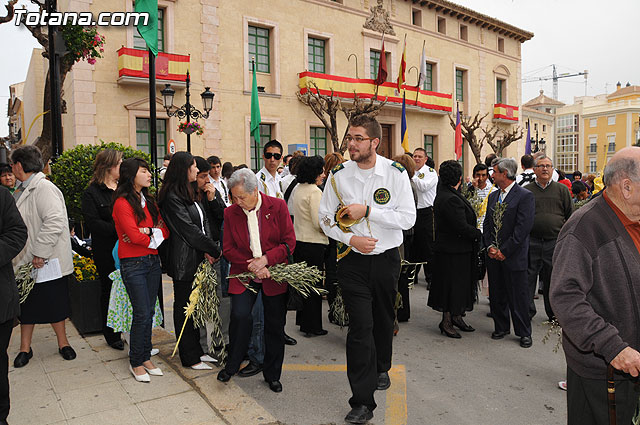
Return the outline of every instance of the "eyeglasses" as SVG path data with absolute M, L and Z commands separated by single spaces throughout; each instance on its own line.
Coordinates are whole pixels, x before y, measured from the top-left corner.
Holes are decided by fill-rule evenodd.
M 276 160 L 280 160 L 282 158 L 282 154 L 278 153 L 274 153 L 269 152 L 265 153 L 264 154 L 265 159 L 271 159 L 272 157 Z
M 353 137 L 349 135 L 347 135 L 344 140 L 348 142 L 354 141 L 354 140 L 359 143 L 365 140 L 371 140 L 376 139 L 370 137 L 364 138 L 360 136 L 357 136 Z
M 546 169 L 549 168 L 553 168 L 553 166 L 549 164 L 540 164 L 542 165 L 538 165 L 535 167 L 540 168 Z

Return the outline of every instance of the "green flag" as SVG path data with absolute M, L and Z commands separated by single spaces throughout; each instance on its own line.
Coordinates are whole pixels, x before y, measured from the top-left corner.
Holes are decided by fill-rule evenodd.
M 140 20 L 137 26 L 138 31 L 140 35 L 145 41 L 147 46 L 156 57 L 158 53 L 158 0 L 135 0 L 135 12 L 140 13 L 148 13 L 149 17 L 147 25 L 143 25 L 144 19 Z
M 255 66 L 255 62 L 253 65 L 253 81 L 252 85 L 251 106 L 251 113 L 250 132 L 254 137 L 256 146 L 260 145 L 260 128 L 261 118 L 258 95 L 256 73 Z

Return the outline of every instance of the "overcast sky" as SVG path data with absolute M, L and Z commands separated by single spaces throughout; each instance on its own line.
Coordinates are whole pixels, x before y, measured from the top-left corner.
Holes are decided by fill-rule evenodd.
M 552 72 L 551 64 L 556 64 L 559 73 L 573 73 L 589 70 L 587 95 L 610 93 L 615 89 L 615 82 L 640 84 L 640 56 L 637 52 L 638 32 L 638 18 L 640 14 L 640 0 L 614 0 L 606 2 L 591 0 L 454 0 L 457 3 L 534 33 L 533 39 L 524 43 L 522 49 L 523 78 L 551 76 Z M 6 108 L 8 97 L 8 85 L 25 80 L 32 47 L 39 47 L 28 31 L 11 23 L 0 24 L 0 57 L 4 63 L 0 66 L 0 136 L 7 136 Z M 559 101 L 572 104 L 574 96 L 582 96 L 585 92 L 584 78 L 580 76 L 559 79 Z M 552 96 L 552 81 L 523 83 L 523 103 L 536 96 L 541 88 L 547 95 Z M 0 5 L 0 15 L 5 16 L 5 8 Z M 5 5 L 8 0 L 0 0 L 0 4 Z M 26 0 L 19 0 L 22 5 Z

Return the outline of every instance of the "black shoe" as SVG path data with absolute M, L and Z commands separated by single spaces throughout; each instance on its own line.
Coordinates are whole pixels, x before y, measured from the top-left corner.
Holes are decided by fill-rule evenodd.
M 459 319 L 453 318 L 452 317 L 452 322 L 453 326 L 458 327 L 461 331 L 466 332 L 474 332 L 475 330 L 473 327 L 465 323 L 464 320 L 460 317 Z
M 221 369 L 218 374 L 217 376 L 217 380 L 221 382 L 227 382 L 231 379 L 232 375 L 228 373 L 225 369 Z
M 543 289 L 539 288 L 537 292 L 539 295 L 543 295 L 544 293 Z
M 33 352 L 31 347 L 29 352 L 19 352 L 14 361 L 14 366 L 15 368 L 19 368 L 23 367 L 28 364 L 30 359 L 33 357 Z
M 243 368 L 238 372 L 238 376 L 241 377 L 250 377 L 262 372 L 264 366 L 253 362 L 249 362 L 249 364 Z
M 279 380 L 274 380 L 276 381 L 267 381 L 269 387 L 272 391 L 277 393 L 282 392 L 283 387 Z
M 284 335 L 285 343 L 286 345 L 290 345 L 292 346 L 297 344 L 297 340 L 289 336 L 285 333 Z
M 530 348 L 532 345 L 532 340 L 531 336 L 525 336 L 520 338 L 520 346 L 523 348 Z
M 493 331 L 491 335 L 491 339 L 497 340 L 502 339 L 507 335 L 511 334 L 510 333 L 510 331 L 498 332 L 500 331 Z
M 122 340 L 118 340 L 114 342 L 109 344 L 110 347 L 117 350 L 124 350 L 124 343 Z
M 71 346 L 64 346 L 66 347 L 59 348 L 59 354 L 66 360 L 74 360 L 76 357 L 76 353 Z
M 389 376 L 387 372 L 380 372 L 382 373 L 378 373 L 377 385 L 376 389 L 379 390 L 385 390 L 389 388 L 391 384 Z
M 440 323 L 439 326 L 441 333 L 442 334 L 444 334 L 448 337 L 452 338 L 457 339 L 461 338 L 461 335 L 455 331 L 456 330 L 452 328 L 452 332 L 451 332 L 444 327 L 443 323 Z
M 305 337 L 309 338 L 311 337 L 327 335 L 329 331 L 325 330 L 322 329 L 318 331 L 306 332 L 305 333 Z
M 491 318 L 493 317 L 491 312 L 487 312 L 486 315 L 487 317 Z
M 373 418 L 373 413 L 367 406 L 361 405 L 352 408 L 350 412 L 345 416 L 345 422 L 352 424 L 366 424 L 369 420 Z

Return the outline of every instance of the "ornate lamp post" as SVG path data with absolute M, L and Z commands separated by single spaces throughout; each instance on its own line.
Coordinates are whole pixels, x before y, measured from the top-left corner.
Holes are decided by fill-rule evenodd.
M 542 139 L 538 139 L 538 130 L 536 130 L 536 138 L 533 140 L 534 144 L 532 147 L 532 153 L 536 153 L 541 151 L 545 152 L 545 148 L 546 142 L 543 137 Z
M 208 119 L 210 111 L 213 109 L 213 101 L 215 94 L 209 90 L 211 87 L 205 87 L 205 91 L 201 94 L 203 105 L 204 113 L 201 112 L 190 103 L 190 75 L 187 70 L 186 79 L 186 90 L 185 95 L 186 99 L 186 103 L 182 106 L 172 111 L 175 91 L 170 84 L 165 84 L 165 88 L 161 92 L 163 99 L 163 103 L 169 117 L 177 116 L 181 120 L 186 118 L 187 123 L 191 122 L 191 118 L 196 121 L 200 118 Z M 188 128 L 185 132 L 187 135 L 187 151 L 191 152 L 190 134 L 194 131 Z

